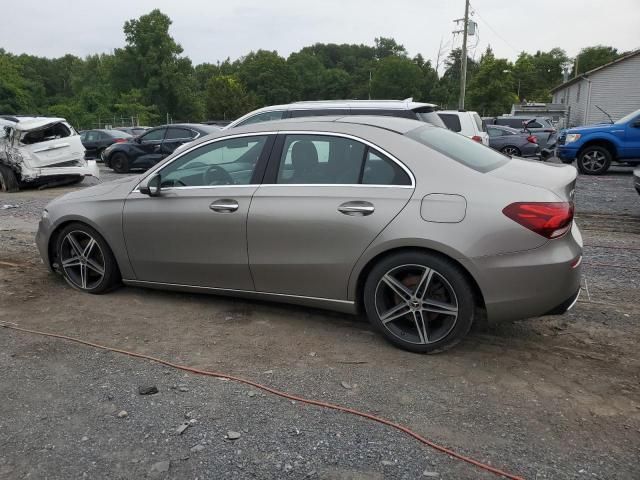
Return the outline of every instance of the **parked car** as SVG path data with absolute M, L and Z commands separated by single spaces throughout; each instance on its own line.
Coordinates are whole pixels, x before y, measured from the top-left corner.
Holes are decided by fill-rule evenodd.
M 476 112 L 470 111 L 443 110 L 436 112 L 443 121 L 448 129 L 463 135 L 486 146 L 489 146 L 489 138 L 484 125 L 480 117 Z
M 366 115 L 387 116 L 407 118 L 419 120 L 441 127 L 446 127 L 436 113 L 438 107 L 433 104 L 414 102 L 411 98 L 403 100 L 338 100 L 297 102 L 290 104 L 265 107 L 251 112 L 230 123 L 225 129 L 266 121 L 313 116 L 327 116 Z
M 102 160 L 102 154 L 107 147 L 115 143 L 121 143 L 126 142 L 133 137 L 125 132 L 119 130 L 97 129 L 92 130 L 87 130 L 80 132 L 80 136 L 82 143 L 86 150 L 85 155 L 86 158 L 94 158 Z
M 634 186 L 639 195 L 640 195 L 640 167 L 636 167 L 638 168 L 635 168 L 633 173 L 634 181 Z
M 150 129 L 139 137 L 134 137 L 131 142 L 115 143 L 105 149 L 102 156 L 106 166 L 111 168 L 119 173 L 125 173 L 132 169 L 141 169 L 146 170 L 171 154 L 181 145 L 192 141 L 200 137 L 221 130 L 217 127 L 199 124 L 171 124 Z
M 19 117 L 14 121 L 3 119 L 0 125 L 3 133 L 0 137 L 0 190 L 5 191 L 16 191 L 22 186 L 39 186 L 53 183 L 57 184 L 81 181 L 86 176 L 100 177 L 96 161 L 88 161 L 84 159 L 85 151 L 79 136 L 72 126 L 62 118 L 32 117 Z
M 464 337 L 481 313 L 494 321 L 563 313 L 575 303 L 580 287 L 581 235 L 573 220 L 573 193 L 577 173 L 575 168 L 512 159 L 452 132 L 416 120 L 368 116 L 352 116 L 339 119 L 308 118 L 262 123 L 225 131 L 200 139 L 140 176 L 130 177 L 67 194 L 48 204 L 35 238 L 45 265 L 62 274 L 70 286 L 87 293 L 104 293 L 121 281 L 130 285 L 266 299 L 355 313 L 362 310 L 377 329 L 392 343 L 414 352 L 434 352 L 450 347 Z
M 533 135 L 528 134 L 516 129 L 508 127 L 495 125 L 491 125 L 486 127 L 489 138 L 489 146 L 494 149 L 500 151 L 506 155 L 520 157 L 534 157 L 538 156 L 540 152 L 540 148 L 537 142 L 537 138 Z
M 575 159 L 581 173 L 591 175 L 599 175 L 605 173 L 613 162 L 625 163 L 629 165 L 640 165 L 640 108 L 613 123 L 591 125 L 571 128 L 563 131 L 558 140 L 557 155 L 564 163 L 572 163 Z
M 114 130 L 116 130 L 124 132 L 134 137 L 140 136 L 150 129 L 150 127 L 138 126 L 136 127 L 115 127 Z
M 513 116 L 501 116 L 486 120 L 485 125 L 500 125 L 518 129 L 528 132 L 536 136 L 539 144 L 542 149 L 547 148 L 548 144 L 555 143 L 557 136 L 557 130 L 551 118 L 547 117 Z

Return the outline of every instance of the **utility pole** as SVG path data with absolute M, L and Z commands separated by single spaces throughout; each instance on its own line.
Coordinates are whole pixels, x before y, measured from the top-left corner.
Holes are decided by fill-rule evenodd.
M 467 72 L 467 39 L 469 16 L 469 0 L 465 0 L 465 11 L 463 23 L 463 38 L 461 56 L 461 77 L 460 82 L 459 105 L 459 110 L 463 110 L 465 103 L 466 76 Z

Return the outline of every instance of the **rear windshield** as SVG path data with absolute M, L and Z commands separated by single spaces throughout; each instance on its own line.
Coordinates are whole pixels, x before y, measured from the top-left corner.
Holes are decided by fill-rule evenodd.
M 495 169 L 507 163 L 510 158 L 494 150 L 464 136 L 445 129 L 433 128 L 427 126 L 423 126 L 404 134 L 408 137 L 439 152 L 460 163 L 480 172 L 487 172 Z
M 460 132 L 462 128 L 461 127 L 459 116 L 455 114 L 441 113 L 438 114 L 448 129 L 456 132 Z
M 430 107 L 424 107 L 413 110 L 421 121 L 443 128 L 447 128 L 445 124 L 435 111 Z

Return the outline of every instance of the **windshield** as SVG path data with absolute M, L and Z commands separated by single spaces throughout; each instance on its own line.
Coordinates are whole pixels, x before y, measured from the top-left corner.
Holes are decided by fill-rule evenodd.
M 627 122 L 634 118 L 636 116 L 640 115 L 640 109 L 637 110 L 632 112 L 623 117 L 614 123 L 617 124 L 622 124 Z
M 421 111 L 418 109 L 414 110 L 419 120 L 439 127 L 446 128 L 446 126 L 440 117 L 433 109 L 429 108 L 429 110 L 424 109 Z
M 441 153 L 458 162 L 480 172 L 487 172 L 499 167 L 508 162 L 510 158 L 494 150 L 468 138 L 460 134 L 455 133 L 449 130 L 424 126 L 408 132 L 406 136 Z

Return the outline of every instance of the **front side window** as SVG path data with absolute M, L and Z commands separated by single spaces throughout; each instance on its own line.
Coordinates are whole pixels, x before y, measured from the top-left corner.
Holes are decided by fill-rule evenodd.
M 455 114 L 441 113 L 438 114 L 448 129 L 456 132 L 460 132 L 462 128 L 461 127 L 459 116 Z
M 487 172 L 506 164 L 511 158 L 501 154 L 494 150 L 461 135 L 456 134 L 448 130 L 424 126 L 413 130 L 407 133 L 406 136 L 468 167 L 480 172 Z
M 326 135 L 286 135 L 278 169 L 277 184 L 315 184 L 348 185 L 364 184 L 375 185 L 411 185 L 411 181 L 407 173 L 402 168 L 382 154 L 355 139 Z
M 142 142 L 155 141 L 160 141 L 164 138 L 165 130 L 167 129 L 162 128 L 161 129 L 153 130 L 141 137 Z
M 282 119 L 284 115 L 285 111 L 270 111 L 266 112 L 262 112 L 246 119 L 237 125 L 235 126 L 243 126 L 267 121 L 278 120 Z
M 268 136 L 262 136 L 232 138 L 207 144 L 197 148 L 183 155 L 168 165 L 160 171 L 162 187 L 178 187 L 238 185 L 246 185 L 251 184 L 252 177 Z

